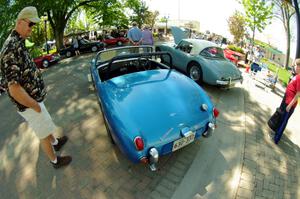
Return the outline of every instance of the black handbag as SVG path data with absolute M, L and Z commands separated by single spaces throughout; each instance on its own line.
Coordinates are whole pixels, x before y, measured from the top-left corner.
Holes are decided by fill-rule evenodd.
M 272 130 L 276 132 L 279 127 L 281 123 L 281 120 L 284 114 L 284 111 L 279 108 L 277 108 L 275 112 L 268 121 L 268 125 Z

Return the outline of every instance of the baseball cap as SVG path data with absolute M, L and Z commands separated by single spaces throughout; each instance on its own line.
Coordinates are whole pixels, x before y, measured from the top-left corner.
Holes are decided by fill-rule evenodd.
M 31 6 L 27 7 L 26 7 L 22 9 L 18 15 L 17 19 L 27 19 L 32 22 L 35 23 L 36 23 L 40 22 L 40 18 L 38 16 L 37 9 L 35 7 Z

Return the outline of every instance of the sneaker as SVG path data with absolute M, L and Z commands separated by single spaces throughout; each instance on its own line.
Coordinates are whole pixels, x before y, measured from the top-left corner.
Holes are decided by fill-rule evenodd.
M 62 168 L 60 167 L 66 166 L 70 164 L 72 160 L 72 157 L 70 156 L 57 156 L 57 163 L 55 163 L 51 162 L 51 163 L 55 169 Z
M 58 144 L 54 145 L 53 146 L 53 147 L 55 151 L 59 151 L 63 145 L 67 142 L 68 138 L 67 136 L 62 136 L 64 137 L 57 138 L 58 142 Z

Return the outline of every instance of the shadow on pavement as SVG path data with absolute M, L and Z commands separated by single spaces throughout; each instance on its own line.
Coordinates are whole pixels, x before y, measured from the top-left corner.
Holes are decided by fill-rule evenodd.
M 0 143 L 0 190 L 2 198 L 158 198 L 171 198 L 193 162 L 198 153 L 207 154 L 207 159 L 200 160 L 205 164 L 197 174 L 204 178 L 195 192 L 201 195 L 209 193 L 214 187 L 208 187 L 211 183 L 220 178 L 227 170 L 218 169 L 213 174 L 206 172 L 219 164 L 224 164 L 224 168 L 231 169 L 230 161 L 232 157 L 225 157 L 224 152 L 233 150 L 233 155 L 240 152 L 233 149 L 231 142 L 221 138 L 221 128 L 215 138 L 202 139 L 172 154 L 161 158 L 158 172 L 151 172 L 148 167 L 140 164 L 135 165 L 128 161 L 110 141 L 106 131 L 94 91 L 89 90 L 91 86 L 87 79 L 89 72 L 89 63 L 94 54 L 89 54 L 83 56 L 67 59 L 43 72 L 48 91 L 45 103 L 56 124 L 61 128 L 57 135 L 66 134 L 70 138 L 68 143 L 63 148 L 61 154 L 66 155 L 72 155 L 73 161 L 70 166 L 55 171 L 39 147 L 39 142 L 32 132 L 20 118 L 9 100 L 5 97 L 0 97 L 1 136 Z M 276 146 L 267 140 L 266 133 L 268 129 L 266 123 L 272 112 L 269 108 L 264 107 L 251 98 L 249 93 L 241 88 L 237 88 L 226 91 L 208 87 L 208 91 L 216 105 L 225 109 L 227 101 L 234 100 L 234 93 L 244 93 L 245 110 L 239 110 L 240 104 L 236 104 L 222 112 L 220 124 L 227 128 L 228 136 L 245 133 L 236 130 L 243 118 L 237 117 L 246 111 L 246 134 L 242 175 L 240 181 L 251 181 L 253 195 L 258 196 L 266 190 L 276 189 L 281 190 L 285 197 L 286 193 L 292 196 L 299 184 L 298 179 L 290 176 L 296 176 L 296 165 L 299 163 L 295 154 L 299 152 L 299 148 L 290 141 L 288 137 L 284 137 L 280 144 Z M 229 198 L 229 193 L 222 192 L 224 198 Z M 244 191 L 244 187 L 239 187 L 238 194 Z M 246 179 L 247 174 L 255 177 Z M 224 186 L 230 187 L 226 181 Z M 231 117 L 238 118 L 230 121 Z
M 299 159 L 297 159 L 297 154 L 299 151 L 299 147 L 293 143 L 287 135 L 290 134 L 289 130 L 286 130 L 282 139 L 278 145 L 275 145 L 268 135 L 271 130 L 268 127 L 267 122 L 273 112 L 270 108 L 273 108 L 272 103 L 275 99 L 275 94 L 259 91 L 254 88 L 251 93 L 245 92 L 246 131 L 244 156 L 242 172 L 239 187 L 236 196 L 243 197 L 250 197 L 289 198 L 297 198 L 297 188 L 299 184 L 297 172 L 297 164 L 299 164 Z M 277 99 L 279 104 L 280 99 Z

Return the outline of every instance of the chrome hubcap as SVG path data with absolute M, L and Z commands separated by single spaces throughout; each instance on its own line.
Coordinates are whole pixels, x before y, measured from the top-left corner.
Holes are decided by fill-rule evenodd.
M 45 61 L 44 60 L 43 65 L 45 68 L 49 66 L 47 65 L 49 65 L 47 61 Z
M 93 46 L 95 47 L 92 47 L 92 51 L 94 52 L 97 51 L 97 47 Z
M 190 70 L 190 78 L 194 80 L 199 80 L 200 78 L 200 72 L 198 67 L 196 66 L 192 66 Z

